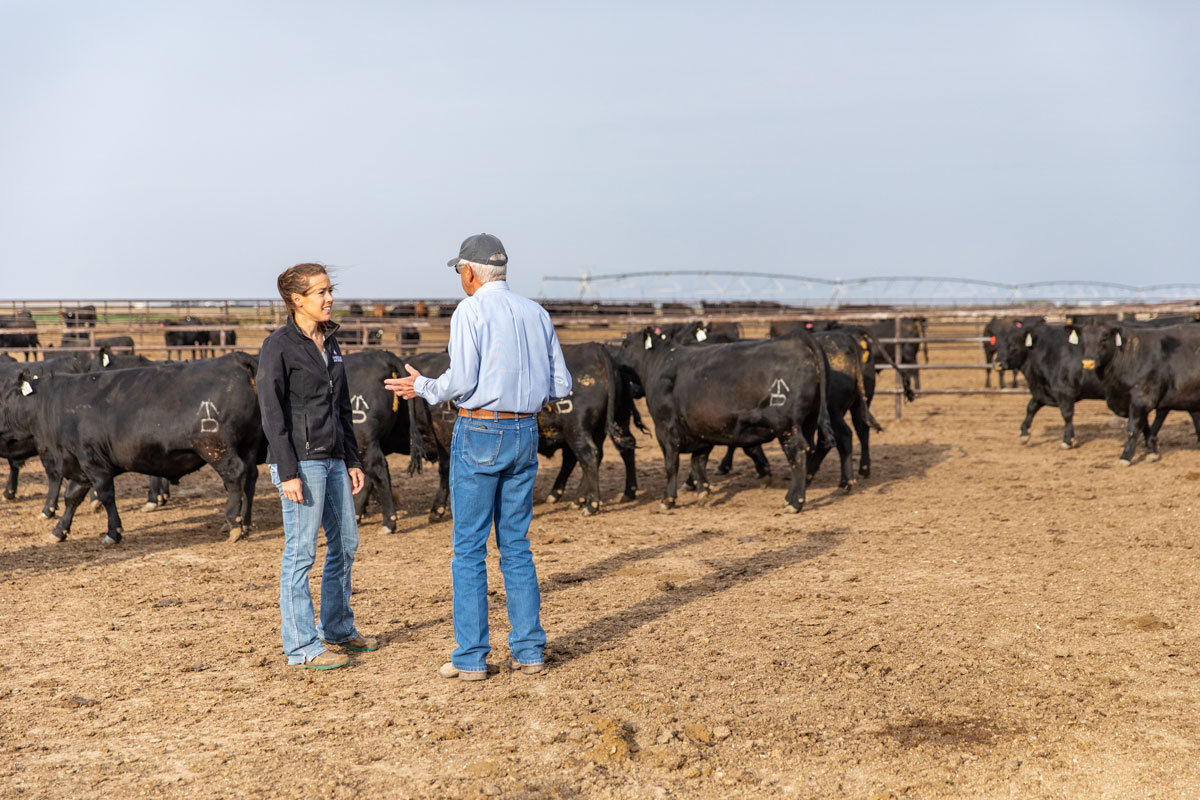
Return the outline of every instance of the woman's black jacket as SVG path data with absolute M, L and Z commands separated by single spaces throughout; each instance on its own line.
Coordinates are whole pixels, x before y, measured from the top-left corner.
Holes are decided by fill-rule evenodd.
M 352 413 L 342 355 L 335 337 L 338 325 L 331 322 L 326 329 L 324 347 L 330 361 L 327 368 L 315 342 L 303 334 L 290 314 L 286 325 L 272 332 L 262 344 L 256 381 L 263 426 L 268 445 L 267 462 L 277 465 L 279 481 L 286 481 L 299 476 L 298 461 L 330 458 L 343 459 L 348 467 L 360 467 L 352 419 Z

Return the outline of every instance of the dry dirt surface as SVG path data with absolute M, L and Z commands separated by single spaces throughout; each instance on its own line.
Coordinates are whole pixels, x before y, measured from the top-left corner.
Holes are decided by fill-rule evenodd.
M 184 479 L 165 510 L 141 513 L 145 478 L 125 475 L 117 481 L 126 534 L 119 548 L 102 549 L 103 514 L 82 513 L 67 543 L 46 540 L 52 523 L 37 519 L 42 473 L 30 467 L 0 520 L 0 599 L 7 634 L 0 656 L 0 793 L 5 797 L 660 798 L 1194 797 L 1200 795 L 1196 511 L 1200 503 L 1200 450 L 1183 414 L 1163 429 L 1161 462 L 1116 466 L 1121 434 L 1099 401 L 1079 405 L 1077 450 L 1059 450 L 1060 419 L 1054 408 L 1041 411 L 1029 447 L 1016 438 L 1024 397 L 922 397 L 893 422 L 889 397 L 875 403 L 886 431 L 874 437 L 874 474 L 846 494 L 836 488 L 836 457 L 826 462 L 800 515 L 782 513 L 784 459 L 769 445 L 776 483 L 763 489 L 743 455 L 705 503 L 682 491 L 678 509 L 660 511 L 663 465 L 652 437 L 640 436 L 641 498 L 630 504 L 611 503 L 594 519 L 543 502 L 558 464 L 543 460 L 531 537 L 542 583 L 549 671 L 534 678 L 502 672 L 481 684 L 442 680 L 434 672 L 450 653 L 450 522 L 427 523 L 435 470 L 410 479 L 396 455 L 391 462 L 405 514 L 397 535 L 381 535 L 377 509 L 362 526 L 353 600 L 360 629 L 383 640 L 378 652 L 355 654 L 350 667 L 321 673 L 287 667 L 279 643 L 277 599 L 282 535 L 277 497 L 262 470 L 254 534 L 233 546 L 219 529 L 222 494 L 210 468 Z M 503 588 L 494 554 L 491 564 L 493 662 L 507 658 Z M 606 498 L 621 493 L 620 463 L 611 448 L 602 472 Z

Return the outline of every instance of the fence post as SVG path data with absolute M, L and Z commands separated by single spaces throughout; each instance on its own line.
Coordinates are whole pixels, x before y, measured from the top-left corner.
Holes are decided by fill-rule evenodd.
M 901 317 L 896 316 L 894 326 L 895 334 L 894 353 L 894 361 L 897 367 L 895 374 L 895 384 L 898 391 L 895 397 L 895 420 L 901 420 L 902 416 L 903 382 L 902 371 L 899 369 L 901 365 L 901 351 L 902 347 L 900 341 L 902 328 Z

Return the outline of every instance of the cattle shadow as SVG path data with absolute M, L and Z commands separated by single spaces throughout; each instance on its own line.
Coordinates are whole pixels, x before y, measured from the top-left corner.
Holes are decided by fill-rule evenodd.
M 775 550 L 764 551 L 726 564 L 708 574 L 689 583 L 665 590 L 634 605 L 592 621 L 582 627 L 551 640 L 546 647 L 547 661 L 561 664 L 587 655 L 595 650 L 683 607 L 761 577 L 771 572 L 816 558 L 837 546 L 845 534 L 841 532 L 815 532 L 808 534 L 803 541 Z
M 655 559 L 672 551 L 702 543 L 727 534 L 723 531 L 703 530 L 680 539 L 633 550 L 620 552 L 577 570 L 548 574 L 539 580 L 539 590 L 543 596 L 589 581 L 595 580 L 609 575 L 632 563 Z M 398 635 L 409 634 L 435 625 L 446 624 L 452 621 L 451 613 L 385 632 L 379 635 L 385 641 L 390 641 Z

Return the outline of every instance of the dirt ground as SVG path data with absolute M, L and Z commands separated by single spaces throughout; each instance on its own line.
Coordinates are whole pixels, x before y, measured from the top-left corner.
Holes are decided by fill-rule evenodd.
M 503 672 L 478 685 L 442 680 L 434 672 L 451 651 L 449 522 L 426 522 L 436 471 L 408 479 L 403 456 L 390 460 L 405 515 L 396 536 L 381 535 L 377 508 L 362 526 L 353 600 L 360 628 L 384 642 L 378 652 L 355 655 L 350 668 L 316 673 L 287 667 L 279 643 L 277 601 L 282 534 L 277 496 L 262 470 L 254 534 L 233 546 L 219 529 L 223 498 L 210 468 L 184 479 L 166 509 L 144 514 L 144 477 L 117 479 L 126 537 L 119 549 L 100 548 L 103 515 L 81 514 L 67 543 L 50 544 L 51 522 L 39 520 L 41 472 L 31 467 L 22 477 L 20 498 L 0 515 L 0 598 L 8 635 L 0 655 L 0 794 L 6 797 L 366 797 L 657 798 L 1200 797 L 1200 629 L 1194 617 L 1200 593 L 1195 532 L 1200 451 L 1184 414 L 1163 428 L 1161 462 L 1116 466 L 1122 433 L 1100 401 L 1077 407 L 1078 449 L 1058 450 L 1061 419 L 1053 408 L 1040 412 L 1029 447 L 1017 442 L 1024 397 L 922 397 L 893 422 L 890 397 L 875 404 L 886 431 L 874 436 L 874 474 L 847 494 L 836 489 L 836 455 L 826 462 L 800 515 L 783 514 L 783 455 L 770 444 L 776 484 L 763 489 L 743 455 L 707 503 L 683 492 L 677 510 L 659 511 L 663 467 L 652 437 L 639 436 L 640 498 L 586 519 L 568 506 L 543 504 L 558 465 L 543 459 L 531 536 L 542 585 L 549 671 L 533 678 Z M 507 657 L 502 584 L 494 553 L 491 562 L 493 662 Z M 602 472 L 606 498 L 621 493 L 621 464 L 610 447 Z M 979 373 L 932 373 L 926 386 L 983 383 Z

